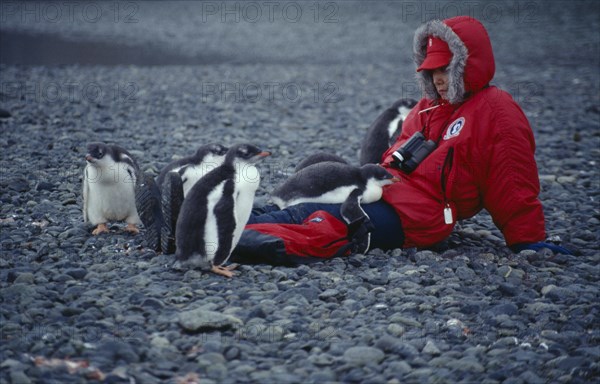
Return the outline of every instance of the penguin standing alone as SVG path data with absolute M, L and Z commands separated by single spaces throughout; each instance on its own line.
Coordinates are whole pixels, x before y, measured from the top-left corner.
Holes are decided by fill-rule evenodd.
M 370 164 L 358 167 L 346 163 L 326 161 L 307 166 L 291 176 L 279 187 L 274 190 L 271 195 L 273 202 L 281 209 L 301 203 L 311 202 L 320 203 L 344 203 L 352 193 L 363 203 L 375 202 L 381 198 L 383 186 L 398 181 L 380 165 Z
M 238 144 L 229 149 L 222 165 L 211 171 L 192 187 L 182 204 L 176 227 L 176 255 L 178 259 L 193 267 L 198 267 L 228 277 L 234 276 L 231 268 L 223 267 L 238 242 L 251 212 L 255 193 L 260 183 L 260 175 L 255 165 L 258 161 L 271 154 L 249 144 Z
M 137 234 L 139 231 L 137 227 L 141 222 L 135 205 L 135 185 L 140 172 L 138 165 L 131 155 L 124 149 L 116 145 L 109 145 L 102 143 L 92 143 L 88 145 L 86 158 L 87 164 L 84 171 L 83 180 L 83 220 L 97 226 L 91 234 L 96 235 L 109 231 L 106 222 L 111 221 L 127 221 L 126 231 Z

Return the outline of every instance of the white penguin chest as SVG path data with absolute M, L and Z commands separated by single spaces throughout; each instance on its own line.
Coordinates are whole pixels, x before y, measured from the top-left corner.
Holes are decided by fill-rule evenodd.
M 383 191 L 382 185 L 374 180 L 369 180 L 366 184 L 365 190 L 362 195 L 362 203 L 366 204 L 375 202 L 381 199 Z
M 128 171 L 128 166 L 118 165 L 111 169 L 105 170 L 87 165 L 85 173 L 85 182 L 88 190 L 86 198 L 87 214 L 89 221 L 93 223 L 98 222 L 103 222 L 109 220 L 123 220 L 135 214 L 135 202 L 134 193 L 135 179 Z
M 236 167 L 236 173 L 234 181 L 234 189 L 237 221 L 245 224 L 249 217 L 252 207 L 256 190 L 258 189 L 260 182 L 260 174 L 257 168 L 253 165 L 246 165 L 244 166 Z

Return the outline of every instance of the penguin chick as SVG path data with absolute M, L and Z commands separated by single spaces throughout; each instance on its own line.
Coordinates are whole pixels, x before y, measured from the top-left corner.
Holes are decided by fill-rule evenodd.
M 383 186 L 398 181 L 382 167 L 374 164 L 369 164 L 359 167 L 337 162 L 320 162 L 306 167 L 293 175 L 271 194 L 273 202 L 281 209 L 294 205 L 307 202 L 330 203 L 343 203 L 354 190 L 358 189 L 360 193 L 360 201 L 367 203 L 375 202 L 381 198 Z
M 307 157 L 300 162 L 295 168 L 295 173 L 311 165 L 323 162 L 328 161 L 343 163 L 347 163 L 347 161 L 341 157 L 337 155 L 325 152 L 317 152 Z
M 83 210 L 84 222 L 88 222 L 96 226 L 92 233 L 94 235 L 109 231 L 106 225 L 107 221 L 127 221 L 126 231 L 137 234 L 139 231 L 137 227 L 141 222 L 135 205 L 135 186 L 140 170 L 135 160 L 126 150 L 116 145 L 109 145 L 102 143 L 92 143 L 87 146 L 87 153 L 85 158 L 87 162 L 84 172 L 83 183 Z
M 230 269 L 222 266 L 229 258 L 231 253 L 237 244 L 251 212 L 255 193 L 259 185 L 260 175 L 255 165 L 258 161 L 271 154 L 249 144 L 238 144 L 229 149 L 222 164 L 207 174 L 191 188 L 182 205 L 176 225 L 176 255 L 178 259 L 193 267 L 198 267 L 228 277 L 234 276 Z
M 369 128 L 361 146 L 360 155 L 360 165 L 381 163 L 381 159 L 386 150 L 391 146 L 402 131 L 402 124 L 414 106 L 416 105 L 417 101 L 413 99 L 400 99 L 378 117 Z
M 197 150 L 194 155 L 185 157 L 170 163 L 162 169 L 156 181 L 159 189 L 162 187 L 166 176 L 169 172 L 179 172 L 183 185 L 183 192 L 184 198 L 198 180 L 215 168 L 222 164 L 228 149 L 222 145 L 213 143 L 201 146 Z

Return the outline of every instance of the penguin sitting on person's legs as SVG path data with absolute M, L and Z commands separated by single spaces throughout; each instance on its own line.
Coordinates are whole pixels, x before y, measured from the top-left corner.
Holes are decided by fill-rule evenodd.
M 346 163 L 330 161 L 325 161 L 306 166 L 291 176 L 271 193 L 271 200 L 281 209 L 297 204 L 310 202 L 314 203 L 341 204 L 353 193 L 357 193 L 362 203 L 373 203 L 381 198 L 384 186 L 397 181 L 389 172 L 379 165 L 367 164 L 361 167 L 357 167 Z

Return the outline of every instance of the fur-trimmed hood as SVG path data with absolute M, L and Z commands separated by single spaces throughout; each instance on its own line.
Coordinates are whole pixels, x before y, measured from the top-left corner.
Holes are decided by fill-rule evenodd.
M 444 20 L 432 20 L 423 25 L 416 30 L 413 42 L 414 59 L 417 67 L 425 60 L 428 37 L 435 36 L 445 41 L 453 55 L 451 62 L 448 66 L 449 84 L 447 96 L 448 101 L 453 104 L 461 103 L 466 97 L 467 93 L 478 91 L 487 85 L 493 78 L 495 71 L 495 63 L 490 39 L 483 25 L 476 19 L 466 16 L 459 16 Z M 433 83 L 431 72 L 425 70 L 417 73 L 417 79 L 426 98 L 433 99 L 439 98 Z

